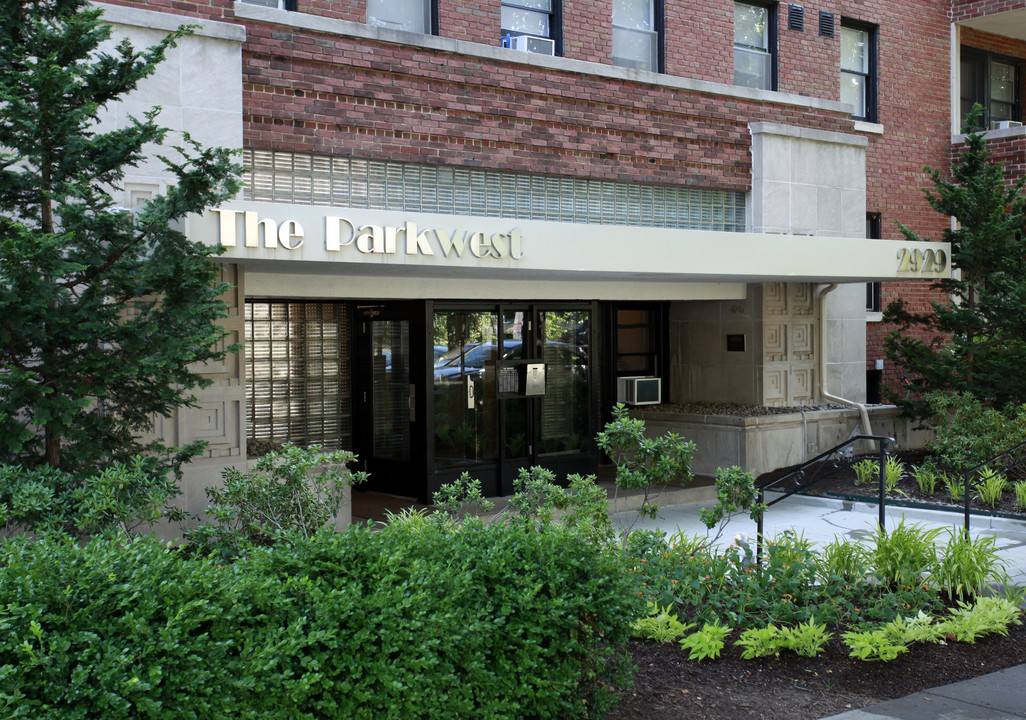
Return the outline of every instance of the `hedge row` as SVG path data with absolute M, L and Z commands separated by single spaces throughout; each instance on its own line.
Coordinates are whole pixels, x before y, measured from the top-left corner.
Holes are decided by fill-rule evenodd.
M 83 546 L 65 538 L 14 539 L 0 546 L 0 717 L 75 718 L 310 718 L 563 718 L 600 716 L 612 698 L 608 683 L 622 678 L 629 623 L 637 611 L 627 579 L 609 549 L 583 541 L 580 535 L 557 526 L 531 530 L 513 525 L 469 526 L 398 522 L 377 533 L 361 527 L 257 551 L 250 557 L 224 567 L 147 537 L 128 542 L 97 539 Z

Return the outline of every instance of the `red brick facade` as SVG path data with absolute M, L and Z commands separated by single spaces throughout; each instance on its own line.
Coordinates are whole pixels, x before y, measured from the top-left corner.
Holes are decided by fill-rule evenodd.
M 876 27 L 878 128 L 858 126 L 843 112 L 811 108 L 771 94 L 754 100 L 587 72 L 587 68 L 550 69 L 521 58 L 478 56 L 245 20 L 247 39 L 243 49 L 245 146 L 612 180 L 739 190 L 751 189 L 750 121 L 770 121 L 847 133 L 864 133 L 867 138 L 867 211 L 881 214 L 883 238 L 900 239 L 899 221 L 925 238 L 939 238 L 948 221 L 929 209 L 920 190 L 929 184 L 923 166 L 945 168 L 951 158 L 951 22 L 1026 6 L 1026 0 L 981 0 L 947 3 L 936 0 L 842 0 L 827 4 L 804 4 L 805 30 L 788 30 L 786 3 L 776 6 L 779 92 L 832 101 L 839 100 L 840 26 L 848 20 Z M 713 0 L 701 4 L 665 3 L 664 75 L 729 84 L 733 81 L 733 0 Z M 562 56 L 609 67 L 612 0 L 562 0 Z M 500 0 L 437 0 L 438 36 L 496 47 L 500 32 Z M 112 3 L 236 23 L 233 0 L 105 0 Z M 366 21 L 365 0 L 297 0 L 299 13 L 359 23 Z M 962 42 L 978 49 L 1026 58 L 1026 44 L 964 28 Z M 882 304 L 898 296 L 923 309 L 930 298 L 924 283 L 885 284 Z M 1026 171 L 1025 141 L 1021 138 L 995 148 L 1013 173 Z M 883 356 L 881 344 L 887 329 L 871 322 L 867 332 L 867 369 Z M 819 35 L 819 10 L 836 14 L 833 37 Z M 898 369 L 886 368 L 885 378 L 893 386 Z

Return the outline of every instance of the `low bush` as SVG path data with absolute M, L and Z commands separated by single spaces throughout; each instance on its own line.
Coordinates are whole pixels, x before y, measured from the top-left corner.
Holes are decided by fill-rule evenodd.
M 245 718 L 307 720 L 337 718 L 569 718 L 598 716 L 612 704 L 611 684 L 623 680 L 630 623 L 643 610 L 610 546 L 582 541 L 582 535 L 564 527 L 527 528 L 514 524 L 400 522 L 376 532 L 359 525 L 340 535 L 325 531 L 308 538 L 295 535 L 222 567 L 201 554 L 170 548 L 151 538 L 122 543 L 101 537 L 84 546 L 56 537 L 9 541 L 0 546 L 0 717 L 70 718 Z
M 926 446 L 938 459 L 939 464 L 949 470 L 960 473 L 980 464 L 1017 445 L 1026 441 L 1026 405 L 1010 405 L 1002 410 L 984 407 L 978 399 L 968 393 L 948 393 L 936 392 L 925 396 L 935 417 L 935 439 Z

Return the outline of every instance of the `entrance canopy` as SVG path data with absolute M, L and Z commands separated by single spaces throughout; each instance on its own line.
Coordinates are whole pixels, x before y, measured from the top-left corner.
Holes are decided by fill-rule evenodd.
M 780 282 L 830 282 L 845 283 L 950 277 L 950 246 L 945 243 L 880 240 L 860 238 L 738 233 L 463 216 L 238 201 L 189 219 L 186 231 L 192 239 L 225 247 L 224 258 L 243 264 L 259 286 L 261 275 L 302 274 L 307 292 L 329 295 L 330 279 L 342 275 L 364 281 L 367 287 L 356 290 L 383 291 L 374 278 L 389 279 L 388 297 L 409 292 L 412 298 L 439 294 L 437 280 L 447 281 L 448 296 L 499 297 L 502 286 L 530 282 L 535 297 L 659 297 L 665 299 L 722 299 L 743 296 L 745 283 Z M 588 287 L 601 282 L 601 293 Z

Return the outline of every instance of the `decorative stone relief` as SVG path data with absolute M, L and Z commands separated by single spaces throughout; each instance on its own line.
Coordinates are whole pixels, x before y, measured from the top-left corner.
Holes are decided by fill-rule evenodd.
M 782 323 L 776 324 L 771 324 L 767 323 L 764 328 L 764 338 L 763 342 L 764 350 L 764 360 L 767 362 L 783 362 L 787 360 L 787 352 L 786 325 Z
M 787 313 L 787 284 L 783 283 L 765 283 L 763 286 L 763 307 L 765 315 L 783 315 Z
M 788 396 L 787 387 L 787 373 L 786 369 L 766 370 L 764 391 L 765 401 L 768 404 L 778 404 L 786 402 Z
M 789 298 L 788 308 L 791 315 L 811 315 L 814 311 L 814 304 L 812 283 L 792 283 L 787 285 Z
M 790 331 L 792 355 L 792 360 L 811 360 L 815 359 L 814 343 L 814 326 L 810 323 L 795 323 L 790 326 Z

